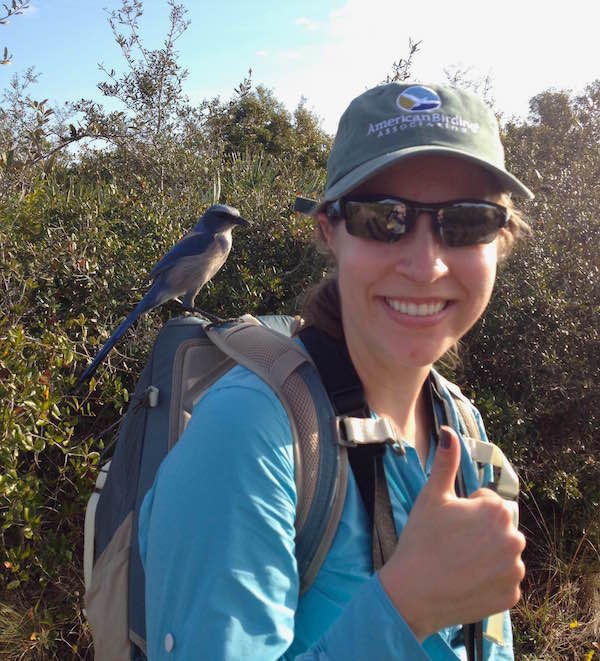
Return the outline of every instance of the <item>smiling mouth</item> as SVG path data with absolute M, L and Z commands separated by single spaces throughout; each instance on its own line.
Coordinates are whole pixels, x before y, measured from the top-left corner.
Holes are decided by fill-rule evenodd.
M 417 304 L 417 303 L 396 299 L 386 298 L 385 299 L 386 304 L 393 310 L 409 316 L 422 317 L 432 316 L 442 311 L 449 303 L 448 301 L 441 301 Z

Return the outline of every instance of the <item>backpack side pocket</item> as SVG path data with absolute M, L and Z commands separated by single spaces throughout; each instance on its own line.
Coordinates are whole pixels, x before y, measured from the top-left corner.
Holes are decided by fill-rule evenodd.
M 133 512 L 130 512 L 117 529 L 111 540 L 99 557 L 93 568 L 91 584 L 85 595 L 87 615 L 92 631 L 96 661 L 129 661 L 131 657 L 131 649 L 127 621 L 129 570 L 129 562 L 133 517 Z

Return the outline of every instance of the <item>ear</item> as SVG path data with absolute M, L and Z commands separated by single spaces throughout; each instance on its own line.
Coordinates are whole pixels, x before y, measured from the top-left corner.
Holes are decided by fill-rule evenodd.
M 330 222 L 326 214 L 320 211 L 317 215 L 319 226 L 323 236 L 328 248 L 335 257 L 335 251 L 333 247 L 333 239 L 334 227 Z

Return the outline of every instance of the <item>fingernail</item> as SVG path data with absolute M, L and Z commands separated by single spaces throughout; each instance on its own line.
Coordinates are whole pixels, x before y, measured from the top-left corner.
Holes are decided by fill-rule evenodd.
M 450 448 L 451 442 L 451 436 L 450 432 L 446 429 L 441 428 L 440 437 L 440 444 L 441 448 L 446 450 Z

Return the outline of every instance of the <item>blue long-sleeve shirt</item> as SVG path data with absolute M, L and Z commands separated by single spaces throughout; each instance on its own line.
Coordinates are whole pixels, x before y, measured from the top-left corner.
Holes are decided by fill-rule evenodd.
M 140 549 L 146 576 L 147 645 L 149 661 L 206 659 L 211 661 L 296 659 L 300 661 L 467 659 L 460 626 L 448 628 L 419 643 L 382 588 L 377 575 L 371 575 L 371 547 L 368 520 L 351 470 L 341 520 L 330 551 L 310 590 L 299 600 L 299 582 L 294 551 L 296 497 L 291 429 L 285 412 L 274 392 L 254 374 L 238 366 L 217 382 L 197 404 L 186 431 L 160 468 L 141 509 L 139 527 Z M 402 530 L 412 506 L 431 469 L 436 446 L 432 444 L 424 472 L 414 448 L 407 444 L 405 457 L 388 451 L 384 461 L 397 531 Z M 510 623 L 507 612 L 504 617 L 505 647 L 484 641 L 484 657 L 494 661 L 513 659 Z M 477 477 L 468 456 L 463 455 L 462 468 L 469 493 L 478 487 Z

